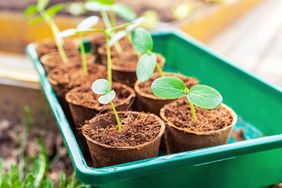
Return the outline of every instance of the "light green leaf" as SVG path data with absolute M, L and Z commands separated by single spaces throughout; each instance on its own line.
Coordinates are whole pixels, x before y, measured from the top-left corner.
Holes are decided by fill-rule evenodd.
M 27 7 L 24 12 L 24 16 L 27 17 L 35 16 L 37 12 L 37 6 L 35 5 L 30 5 L 32 6 Z
M 135 49 L 139 52 L 143 54 L 149 52 L 147 51 L 152 51 L 153 45 L 153 41 L 150 33 L 146 30 L 142 28 L 137 28 L 132 34 L 132 42 Z
M 142 82 L 149 80 L 153 73 L 155 69 L 156 62 L 156 58 L 155 54 L 143 54 L 140 58 L 137 65 L 137 69 L 136 71 L 138 80 Z
M 77 29 L 78 30 L 86 30 L 91 28 L 98 23 L 99 19 L 97 16 L 91 16 L 83 20 L 78 24 Z
M 191 88 L 188 94 L 187 95 L 187 99 L 197 106 L 207 109 L 212 109 L 218 107 L 221 103 L 223 99 L 221 95 L 218 91 L 211 87 L 204 85 L 198 85 L 191 87 Z
M 59 33 L 59 37 L 63 38 L 75 35 L 76 33 L 76 29 L 69 29 L 65 30 Z
M 49 0 L 38 0 L 37 3 L 37 9 L 40 10 L 40 11 L 45 9 L 49 2 Z
M 111 6 L 107 5 L 97 2 L 89 2 L 85 3 L 85 8 L 90 11 L 100 11 L 98 12 L 103 11 L 109 11 L 113 8 Z
M 116 96 L 116 92 L 113 90 L 112 90 L 106 94 L 99 97 L 98 99 L 99 103 L 103 104 L 107 104 L 111 102 L 115 97 Z
M 91 87 L 92 91 L 97 94 L 104 94 L 108 93 L 110 89 L 110 85 L 108 80 L 104 79 L 99 79 L 95 81 L 94 81 Z
M 115 2 L 115 0 L 91 0 L 89 1 L 94 1 L 98 2 L 102 4 L 109 5 L 113 5 Z
M 127 5 L 120 3 L 113 5 L 113 11 L 119 16 L 124 19 L 128 21 L 130 21 L 136 18 L 137 16 L 133 9 Z
M 44 21 L 43 17 L 39 16 L 32 18 L 29 22 L 30 25 L 34 25 L 39 23 L 43 21 Z
M 68 4 L 67 3 L 66 10 L 67 12 L 75 16 L 78 16 L 83 14 L 87 12 L 86 11 L 85 6 L 83 2 L 73 2 Z
M 161 98 L 170 99 L 174 99 L 182 97 L 187 89 L 185 84 L 181 79 L 174 77 L 168 76 L 164 76 L 155 80 L 152 84 L 151 89 L 153 93 L 157 96 Z
M 46 10 L 47 15 L 48 15 L 52 18 L 53 17 L 59 12 L 62 10 L 63 10 L 64 6 L 63 4 L 58 4 L 56 5 L 55 5 L 51 7 Z

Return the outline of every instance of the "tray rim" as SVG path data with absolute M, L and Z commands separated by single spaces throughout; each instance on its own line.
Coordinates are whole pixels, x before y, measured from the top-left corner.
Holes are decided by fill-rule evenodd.
M 89 167 L 86 162 L 83 156 L 69 124 L 50 84 L 47 79 L 45 72 L 37 56 L 35 49 L 34 44 L 29 44 L 26 49 L 26 52 L 32 61 L 40 78 L 40 84 L 42 88 L 57 122 L 58 127 L 64 140 L 66 146 L 73 165 L 77 175 L 80 180 L 85 183 L 96 184 L 104 184 L 146 175 L 158 173 L 167 170 L 168 168 L 177 168 L 182 165 L 199 165 L 228 159 L 265 150 L 275 149 L 282 146 L 282 134 L 269 136 L 233 143 L 190 151 L 173 154 L 137 161 L 112 166 L 108 167 L 98 168 Z M 164 36 L 171 36 L 176 37 L 190 43 L 200 49 L 229 66 L 248 76 L 273 91 L 282 96 L 282 90 L 275 86 L 242 69 L 235 65 L 230 63 L 230 61 L 209 49 L 204 45 L 180 31 L 178 30 L 171 31 L 165 31 L 152 34 L 159 37 Z M 134 170 L 139 170 L 139 173 L 133 173 Z M 119 174 L 118 178 L 114 177 L 115 174 Z

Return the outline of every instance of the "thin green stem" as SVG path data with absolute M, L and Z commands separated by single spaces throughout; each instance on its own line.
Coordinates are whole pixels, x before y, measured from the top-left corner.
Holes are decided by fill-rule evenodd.
M 110 34 L 108 33 L 106 33 L 106 42 L 107 58 L 107 75 L 110 87 L 111 90 L 112 87 L 112 69 L 111 54 L 111 49 L 109 43 Z
M 164 73 L 162 69 L 158 63 L 156 63 L 156 68 L 161 77 L 165 76 L 164 75 Z
M 196 111 L 195 108 L 194 104 L 190 101 L 189 100 L 189 104 L 191 111 L 193 120 L 196 121 L 197 121 Z
M 88 70 L 86 57 L 86 53 L 85 48 L 83 42 L 83 37 L 82 33 L 79 34 L 80 46 L 81 55 L 82 63 L 82 67 L 83 75 L 87 76 L 86 75 L 88 74 Z
M 113 103 L 114 102 L 110 102 L 112 109 L 116 119 L 118 127 L 118 132 L 121 133 L 122 131 L 122 127 L 120 119 Z

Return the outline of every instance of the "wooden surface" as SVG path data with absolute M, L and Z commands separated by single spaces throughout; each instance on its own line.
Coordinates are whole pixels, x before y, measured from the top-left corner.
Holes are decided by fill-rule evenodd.
M 254 73 L 260 77 L 282 88 L 282 0 L 265 0 L 254 9 L 247 13 L 247 14 L 210 41 L 208 44 L 212 49 L 220 54 L 222 54 L 233 62 L 241 67 Z

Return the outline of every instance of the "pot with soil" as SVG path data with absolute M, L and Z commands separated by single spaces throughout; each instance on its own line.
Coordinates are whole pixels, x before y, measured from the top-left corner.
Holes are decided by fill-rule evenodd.
M 118 117 L 119 115 L 123 127 L 121 132 L 118 132 L 114 114 L 110 112 L 100 115 L 86 122 L 82 129 L 82 132 L 86 139 L 91 155 L 94 167 L 101 167 L 114 165 L 149 158 L 158 156 L 160 141 L 162 135 L 163 135 L 165 127 L 163 121 L 158 117 L 156 115 L 139 112 L 132 112 L 118 112 Z
M 136 73 L 136 69 L 138 61 L 138 57 L 137 53 L 134 50 L 123 53 L 122 55 L 116 56 L 112 59 L 112 68 L 113 78 L 115 81 L 124 83 L 131 87 L 134 87 L 134 83 L 136 82 L 137 78 Z M 161 68 L 162 66 L 163 68 L 165 61 L 164 57 L 159 54 L 156 54 L 157 62 Z
M 165 105 L 175 100 L 176 99 L 169 99 L 161 98 L 157 96 L 154 95 L 151 90 L 151 86 L 154 81 L 155 80 L 160 77 L 159 73 L 154 73 L 153 75 L 148 81 L 144 82 L 136 81 L 134 88 L 135 91 L 137 96 L 137 101 L 139 110 L 156 114 L 156 115 L 160 115 L 160 109 Z M 195 78 L 191 77 L 187 77 L 181 74 L 173 73 L 164 73 L 164 76 L 173 76 L 178 78 L 185 82 L 186 86 L 189 88 L 193 86 L 198 84 L 198 80 Z
M 48 54 L 52 52 L 58 52 L 58 48 L 56 43 L 55 40 L 51 39 L 44 39 L 46 40 L 42 40 L 35 42 L 35 46 L 37 54 L 40 59 L 43 55 Z M 74 39 L 66 39 L 68 40 L 64 40 L 63 46 L 62 44 L 64 50 L 66 54 L 71 54 L 79 52 L 79 46 L 78 42 Z
M 54 51 L 54 52 L 49 53 L 44 55 L 40 58 L 41 62 L 42 63 L 46 73 L 47 74 L 52 70 L 58 66 L 63 65 L 65 65 L 59 53 Z M 70 64 L 81 64 L 82 60 L 81 56 L 78 51 L 76 52 L 71 53 L 73 54 L 67 54 L 67 57 Z M 95 59 L 95 56 L 91 54 L 87 54 L 86 56 L 87 60 L 87 63 L 90 64 L 94 63 Z
M 232 109 L 227 106 L 223 104 L 216 108 L 208 110 L 197 107 L 195 108 L 197 112 L 197 121 L 193 120 L 190 107 L 187 100 L 182 98 L 164 106 L 161 110 L 160 114 L 162 119 L 166 122 L 166 131 L 165 136 L 167 151 L 169 154 L 174 153 L 202 148 L 224 144 L 226 144 L 233 128 L 237 120 L 237 116 Z

